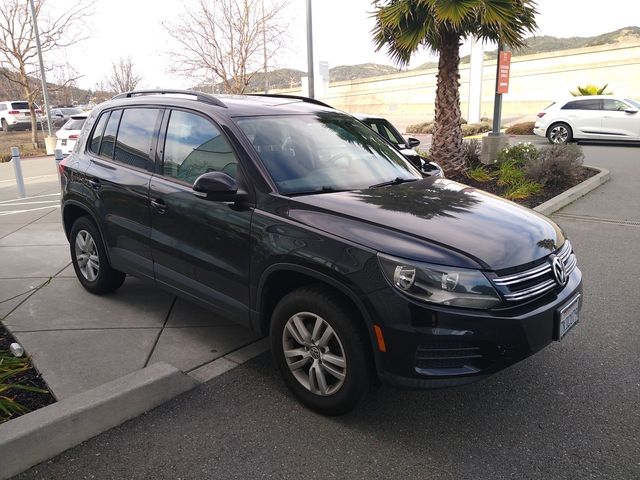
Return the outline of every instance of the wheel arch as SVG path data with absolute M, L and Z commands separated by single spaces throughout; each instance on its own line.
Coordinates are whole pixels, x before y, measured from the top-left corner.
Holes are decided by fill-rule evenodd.
M 359 316 L 359 325 L 366 333 L 376 366 L 379 367 L 379 353 L 375 345 L 377 345 L 373 328 L 374 323 L 362 299 L 349 287 L 334 277 L 304 266 L 293 264 L 280 263 L 272 265 L 264 271 L 258 283 L 255 302 L 256 312 L 253 328 L 264 334 L 268 334 L 272 314 L 278 302 L 288 293 L 300 287 L 310 285 L 319 285 L 339 295 Z
M 69 200 L 63 204 L 62 212 L 63 228 L 68 241 L 69 240 L 72 227 L 76 220 L 82 216 L 86 216 L 90 218 L 98 230 L 100 234 L 108 260 L 110 261 L 110 255 L 109 248 L 105 240 L 105 236 L 95 215 L 91 210 L 81 203 L 71 200 Z

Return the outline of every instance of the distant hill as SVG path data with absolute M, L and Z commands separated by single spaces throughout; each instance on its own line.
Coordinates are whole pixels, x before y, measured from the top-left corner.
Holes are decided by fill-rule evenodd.
M 526 55 L 590 47 L 614 44 L 618 44 L 634 42 L 640 42 L 640 27 L 630 26 L 615 31 L 592 37 L 579 37 L 559 38 L 551 36 L 536 36 L 528 38 L 526 47 L 514 50 L 514 55 Z M 494 50 L 489 52 L 485 52 L 484 59 L 495 59 L 497 50 Z M 461 57 L 461 63 L 469 63 L 470 56 Z

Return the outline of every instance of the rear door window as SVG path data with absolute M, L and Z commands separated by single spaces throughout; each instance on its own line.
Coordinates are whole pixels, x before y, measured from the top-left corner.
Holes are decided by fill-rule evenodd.
M 119 162 L 141 169 L 153 169 L 153 163 L 151 154 L 155 143 L 156 137 L 155 133 L 161 116 L 162 110 L 154 108 L 128 108 L 124 110 L 117 136 L 114 159 Z M 107 128 L 108 131 L 111 121 Z
M 561 109 L 582 110 L 602 110 L 602 101 L 599 99 L 590 99 L 588 100 L 577 100 L 571 101 L 564 105 Z

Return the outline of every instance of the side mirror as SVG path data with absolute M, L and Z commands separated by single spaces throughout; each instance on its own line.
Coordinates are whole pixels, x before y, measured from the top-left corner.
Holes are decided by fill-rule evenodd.
M 407 139 L 409 147 L 412 148 L 419 146 L 421 142 L 417 139 L 412 137 L 410 137 L 408 138 Z
M 638 109 L 633 108 L 629 108 L 624 111 L 629 114 L 634 114 L 638 113 Z
M 206 194 L 207 198 L 215 201 L 234 202 L 245 200 L 247 197 L 247 193 L 239 189 L 236 180 L 227 174 L 222 172 L 217 171 L 215 172 L 208 172 L 201 175 L 197 178 L 192 188 L 194 192 L 201 194 Z

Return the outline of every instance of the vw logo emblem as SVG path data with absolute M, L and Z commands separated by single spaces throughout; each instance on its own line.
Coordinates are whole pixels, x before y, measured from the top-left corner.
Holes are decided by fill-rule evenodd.
M 554 256 L 551 261 L 552 268 L 555 279 L 560 286 L 566 285 L 568 279 L 567 277 L 564 263 L 560 257 Z

